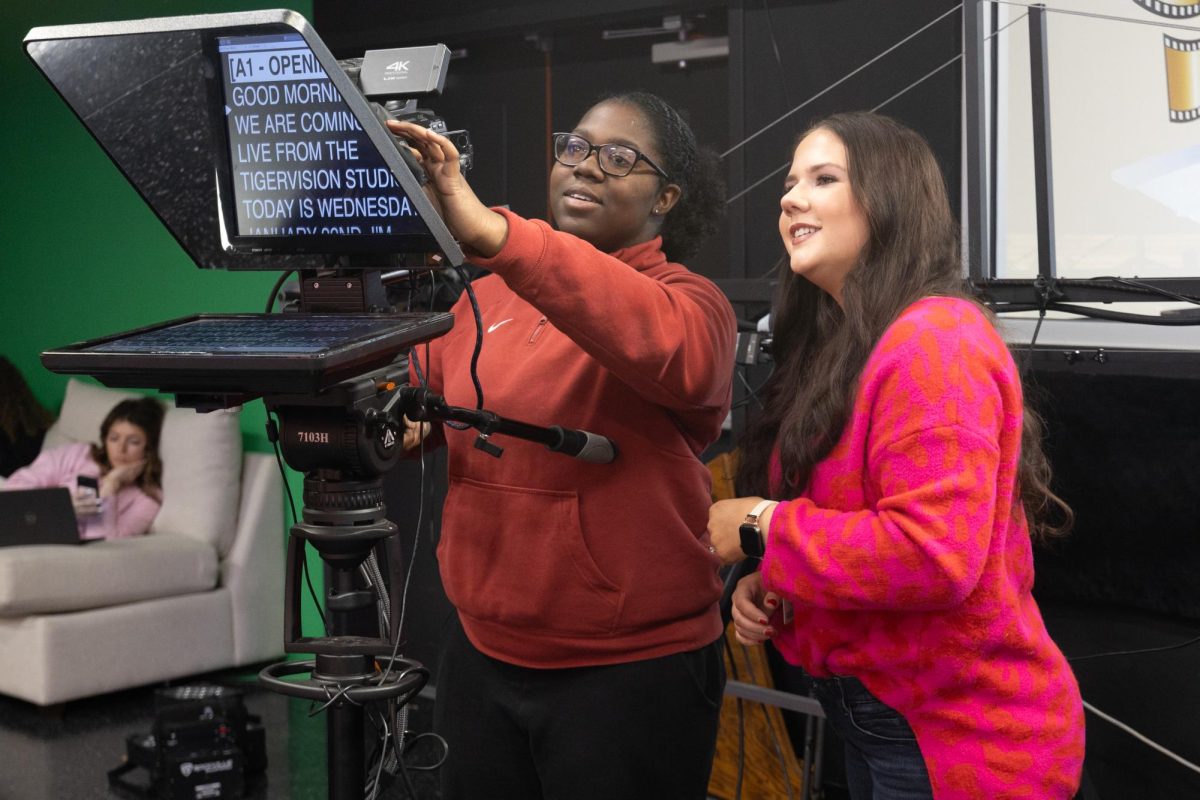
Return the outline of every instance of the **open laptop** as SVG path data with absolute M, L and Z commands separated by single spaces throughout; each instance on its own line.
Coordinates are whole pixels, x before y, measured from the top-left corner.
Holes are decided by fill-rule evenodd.
M 80 544 L 84 540 L 80 538 L 70 492 L 66 487 L 0 491 L 0 546 L 47 544 Z

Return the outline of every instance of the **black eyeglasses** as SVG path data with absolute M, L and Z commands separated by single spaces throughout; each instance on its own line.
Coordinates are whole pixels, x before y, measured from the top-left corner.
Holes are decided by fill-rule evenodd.
M 623 177 L 629 175 L 639 161 L 644 161 L 659 175 L 666 181 L 670 180 L 666 172 L 644 154 L 629 146 L 618 144 L 594 145 L 583 137 L 572 133 L 554 133 L 553 138 L 555 160 L 566 166 L 576 166 L 587 160 L 593 151 L 597 152 L 598 164 L 603 172 L 614 177 Z

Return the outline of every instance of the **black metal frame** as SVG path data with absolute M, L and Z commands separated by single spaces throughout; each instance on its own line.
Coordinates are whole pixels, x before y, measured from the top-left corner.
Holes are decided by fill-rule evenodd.
M 359 260 L 357 269 L 375 269 L 383 257 L 404 253 L 411 255 L 440 252 L 446 265 L 459 266 L 466 261 L 461 248 L 421 188 L 420 181 L 396 147 L 391 133 L 306 19 L 295 12 L 281 9 L 39 27 L 30 30 L 23 41 L 24 51 L 101 148 L 191 258 L 200 268 L 275 271 L 285 268 L 323 269 L 333 266 L 328 259 L 361 254 L 377 257 L 375 263 Z M 223 246 L 197 253 L 193 236 L 183 238 L 148 188 L 155 186 L 159 200 L 171 194 L 160 190 L 162 185 L 175 185 L 168 181 L 149 182 L 135 180 L 126 163 L 111 150 L 113 137 L 102 138 L 92 126 L 96 115 L 72 100 L 84 94 L 64 92 L 63 73 L 51 73 L 46 66 L 75 63 L 60 48 L 67 42 L 136 37 L 151 34 L 196 34 L 209 67 L 220 74 L 216 44 L 219 37 L 255 34 L 286 34 L 299 36 L 320 64 L 345 105 L 394 178 L 423 225 L 398 234 L 329 235 L 264 237 L 237 234 L 236 216 L 231 207 L 232 183 L 222 176 L 229 171 L 228 133 L 225 122 L 224 99 L 217 88 L 207 92 L 204 123 L 208 129 L 205 144 L 216 144 L 212 159 L 182 170 L 190 177 L 199 171 L 206 186 L 213 172 L 224 186 L 219 193 L 213 181 L 212 199 L 221 219 L 212 219 L 212 240 Z M 152 130 L 162 129 L 160 138 L 167 141 L 174 133 L 160 121 Z

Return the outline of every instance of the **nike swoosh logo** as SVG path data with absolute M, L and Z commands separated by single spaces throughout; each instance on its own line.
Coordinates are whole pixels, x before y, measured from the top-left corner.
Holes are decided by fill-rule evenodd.
M 494 332 L 497 329 L 507 323 L 512 321 L 512 318 L 509 318 L 493 324 L 488 327 L 487 332 L 490 333 Z

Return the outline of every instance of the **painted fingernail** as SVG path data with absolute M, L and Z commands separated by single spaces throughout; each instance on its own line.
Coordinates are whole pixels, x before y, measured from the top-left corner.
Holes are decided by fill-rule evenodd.
M 767 624 L 767 619 L 761 617 L 757 620 L 759 624 L 763 624 L 763 625 Z
M 771 598 L 765 601 L 766 605 L 774 609 L 778 604 L 778 600 Z

